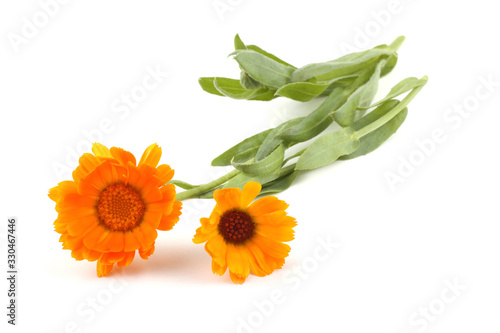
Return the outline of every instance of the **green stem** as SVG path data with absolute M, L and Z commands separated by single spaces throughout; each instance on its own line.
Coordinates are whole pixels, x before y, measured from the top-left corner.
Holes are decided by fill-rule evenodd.
M 358 139 L 374 131 L 389 121 L 393 118 L 405 108 L 411 101 L 420 91 L 426 84 L 422 84 L 411 91 L 395 108 L 388 112 L 383 116 L 359 130 L 354 133 Z M 423 76 L 422 80 L 427 80 L 427 76 Z
M 176 195 L 176 200 L 181 201 L 195 197 L 199 195 L 207 192 L 217 187 L 218 186 L 223 184 L 234 177 L 242 172 L 236 169 L 213 181 L 196 187 L 192 189 L 181 192 Z

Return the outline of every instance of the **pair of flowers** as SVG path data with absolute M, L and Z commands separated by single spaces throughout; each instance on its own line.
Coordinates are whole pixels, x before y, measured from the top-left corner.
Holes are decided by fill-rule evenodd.
M 92 150 L 93 154 L 87 153 L 80 158 L 79 165 L 73 172 L 73 181 L 63 181 L 49 191 L 49 197 L 56 202 L 57 217 L 54 224 L 64 248 L 71 250 L 71 256 L 77 260 L 97 261 L 97 275 L 101 277 L 109 274 L 116 263 L 120 268 L 131 264 L 136 254 L 145 260 L 154 253 L 158 229 L 164 231 L 172 229 L 181 215 L 182 203 L 176 200 L 176 185 L 168 184 L 175 172 L 166 164 L 158 165 L 161 157 L 161 148 L 155 144 L 148 147 L 137 164 L 133 154 L 121 148 L 113 147 L 109 149 L 102 144 L 94 143 Z M 213 195 L 216 204 L 209 218 L 201 218 L 201 224 L 193 238 L 194 243 L 205 243 L 205 249 L 212 258 L 212 269 L 215 274 L 222 275 L 228 270 L 232 281 L 239 284 L 244 282 L 251 272 L 258 276 L 265 276 L 282 267 L 291 247 L 283 243 L 293 239 L 296 220 L 286 214 L 287 203 L 271 195 L 255 200 L 261 189 L 261 184 L 249 181 L 243 189 L 229 188 L 216 190 Z

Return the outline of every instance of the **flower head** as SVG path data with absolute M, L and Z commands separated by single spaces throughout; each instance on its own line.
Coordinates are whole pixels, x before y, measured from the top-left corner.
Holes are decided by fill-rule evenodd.
M 213 194 L 216 204 L 209 218 L 201 218 L 201 226 L 197 230 L 192 242 L 199 243 L 205 243 L 205 249 L 212 258 L 212 269 L 215 274 L 223 275 L 228 267 L 232 282 L 242 284 L 251 272 L 258 276 L 265 276 L 282 267 L 290 249 L 288 245 L 283 243 L 294 239 L 294 232 L 293 228 L 296 224 L 296 220 L 285 212 L 288 204 L 274 196 L 269 196 L 261 198 L 252 203 L 260 192 L 261 184 L 254 182 L 247 182 L 242 191 L 238 188 L 218 189 Z
M 175 185 L 164 185 L 172 179 L 174 172 L 167 164 L 158 165 L 161 155 L 161 148 L 155 144 L 148 147 L 137 165 L 134 155 L 120 148 L 113 147 L 109 149 L 101 144 L 95 143 L 92 148 L 93 154 L 86 153 L 79 159 L 79 166 L 73 171 L 73 181 L 63 181 L 49 191 L 49 197 L 56 202 L 56 209 L 58 216 L 54 223 L 56 232 L 61 234 L 60 240 L 63 244 L 63 248 L 71 250 L 72 257 L 79 260 L 97 261 L 97 276 L 106 276 L 112 269 L 115 263 L 120 267 L 127 266 L 132 262 L 137 250 L 141 258 L 146 259 L 153 253 L 158 230 L 170 230 L 177 222 L 181 213 L 181 203 L 175 200 Z

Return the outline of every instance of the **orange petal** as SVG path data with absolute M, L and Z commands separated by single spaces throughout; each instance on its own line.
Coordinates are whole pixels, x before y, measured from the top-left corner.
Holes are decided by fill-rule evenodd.
M 98 263 L 105 265 L 110 265 L 118 262 L 124 259 L 125 253 L 123 252 L 106 252 L 108 253 L 103 253 Z
M 91 262 L 98 260 L 102 255 L 102 252 L 91 250 L 84 246 L 83 249 L 83 254 L 86 259 Z
M 75 181 L 75 182 L 79 182 L 80 180 L 84 178 L 91 172 L 99 165 L 101 164 L 101 162 L 98 158 L 93 155 L 88 153 L 84 153 L 79 159 L 79 166 L 73 171 L 72 176 Z
M 77 191 L 77 187 L 75 182 L 71 181 L 64 181 L 59 183 L 56 187 L 51 188 L 49 191 L 49 198 L 57 203 L 58 202 L 68 194 L 71 193 L 76 193 Z
M 128 231 L 124 232 L 124 251 L 131 252 L 136 250 L 140 248 L 140 245 L 138 241 L 134 235 L 132 231 Z
M 172 170 L 170 166 L 165 164 L 164 164 L 157 166 L 158 176 L 164 185 L 165 184 L 167 183 L 173 178 L 174 174 L 174 170 Z
M 99 223 L 97 216 L 94 214 L 85 216 L 76 218 L 67 224 L 67 230 L 69 234 L 75 236 L 84 235 L 88 232 L 94 229 Z
M 125 242 L 125 237 L 124 232 L 120 231 L 114 231 L 111 238 L 109 239 L 108 244 L 108 251 L 113 252 L 120 252 L 124 250 Z
M 139 254 L 141 258 L 145 260 L 149 259 L 149 257 L 153 254 L 155 250 L 155 247 L 154 242 L 150 249 L 146 250 L 147 251 L 139 250 Z
M 163 197 L 161 192 L 159 188 L 158 180 L 156 177 L 152 176 L 150 178 L 141 184 L 136 186 L 141 189 L 140 191 L 144 201 L 146 204 L 161 201 Z
M 213 232 L 205 233 L 202 229 L 202 227 L 198 227 L 200 228 L 197 228 L 196 232 L 192 240 L 195 244 L 200 244 L 205 242 L 214 237 L 218 235 L 218 231 L 216 230 L 211 231 Z
M 168 215 L 163 215 L 161 219 L 160 223 L 157 227 L 158 230 L 167 231 L 167 230 L 171 230 L 175 224 L 179 221 L 179 217 L 181 214 L 182 203 L 179 201 L 174 201 L 172 210 L 170 214 Z
M 144 239 L 144 244 L 141 244 L 141 246 L 140 250 L 145 250 L 150 248 L 152 244 L 154 244 L 155 241 L 157 237 L 157 230 L 148 223 L 141 223 L 139 227 L 143 235 Z
M 69 235 L 70 234 L 62 234 L 59 239 L 59 241 L 63 243 L 63 249 L 69 249 L 73 250 L 74 249 L 78 249 L 83 245 L 82 238 Z
M 229 268 L 231 280 L 235 283 L 242 284 L 248 276 L 250 271 L 249 257 L 246 252 L 241 251 L 240 246 L 236 246 L 232 244 L 227 244 L 226 256 L 228 269 Z
M 288 208 L 288 204 L 274 196 L 266 196 L 255 201 L 248 207 L 247 212 L 252 216 L 258 216 L 275 212 L 276 211 L 284 210 Z
M 245 282 L 246 278 L 248 275 L 246 276 L 235 273 L 230 270 L 230 277 L 233 282 L 233 283 L 238 284 L 243 284 Z
M 250 241 L 260 248 L 263 252 L 273 257 L 278 258 L 283 258 L 287 257 L 290 250 L 290 246 L 286 244 L 276 241 L 270 239 L 257 233 L 255 233 Z
M 91 208 L 95 207 L 99 199 L 95 198 L 81 195 L 77 193 L 70 193 L 65 196 L 61 202 L 62 205 L 66 205 L 69 209 L 71 207 L 82 208 Z
M 267 275 L 273 272 L 274 268 L 273 269 L 273 264 L 268 261 L 271 257 L 263 253 L 260 248 L 251 242 L 245 243 L 251 255 L 250 261 L 250 265 L 253 273 L 258 276 L 262 276 Z
M 266 237 L 275 241 L 282 242 L 286 242 L 290 241 L 294 239 L 294 231 L 291 227 L 286 227 L 277 226 L 266 224 L 257 224 L 256 227 L 255 232 Z
M 144 164 L 148 165 L 154 168 L 157 166 L 161 157 L 162 152 L 160 147 L 159 147 L 156 143 L 151 145 L 146 149 L 141 158 L 138 165 L 140 166 Z
M 118 161 L 121 165 L 126 166 L 128 165 L 128 162 L 130 162 L 134 165 L 136 164 L 136 160 L 134 155 L 127 151 L 121 148 L 116 147 L 112 147 L 110 150 L 111 155 Z
M 123 260 L 122 260 L 117 263 L 119 267 L 122 267 L 127 266 L 131 264 L 133 260 L 135 255 L 135 251 L 130 251 L 132 252 L 125 252 L 125 254 Z
M 217 207 L 218 207 L 221 213 L 234 209 L 241 208 L 241 190 L 238 188 L 229 188 L 225 189 L 221 189 L 214 191 L 213 196 L 217 203 Z
M 113 267 L 113 264 L 109 265 L 108 265 L 97 263 L 97 276 L 100 277 L 107 276 L 111 271 Z
M 90 249 L 96 249 L 96 246 L 100 243 L 110 234 L 110 230 L 106 228 L 101 225 L 98 225 L 97 227 L 83 237 L 83 241 L 85 245 L 86 246 Z
M 144 213 L 143 220 L 144 218 L 144 222 L 148 223 L 149 225 L 156 229 L 160 222 L 163 214 L 160 212 L 152 212 L 148 210 Z
M 225 273 L 227 269 L 227 265 L 222 265 L 222 266 L 218 264 L 215 260 L 212 260 L 212 269 L 213 273 L 218 275 L 221 276 Z
M 252 203 L 252 202 L 257 196 L 260 192 L 262 187 L 260 183 L 251 181 L 246 183 L 242 191 L 241 200 L 241 207 L 246 207 Z
M 205 249 L 210 255 L 218 264 L 222 266 L 226 264 L 226 259 L 227 245 L 224 240 L 222 236 L 218 235 L 215 236 L 209 239 L 205 245 Z
M 254 222 L 259 225 L 266 225 L 278 227 L 285 227 L 292 228 L 297 225 L 297 221 L 292 217 L 287 215 L 285 211 L 275 211 L 275 212 L 268 214 L 257 216 L 253 218 Z
M 83 253 L 84 249 L 84 246 L 83 246 L 78 249 L 75 249 L 71 251 L 71 255 L 75 260 L 80 261 L 85 259 L 85 257 Z

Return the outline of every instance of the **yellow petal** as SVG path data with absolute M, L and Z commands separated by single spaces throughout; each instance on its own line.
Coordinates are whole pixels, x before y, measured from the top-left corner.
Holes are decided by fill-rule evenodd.
M 138 166 L 144 165 L 142 164 L 148 165 L 154 168 L 157 166 L 160 160 L 162 152 L 160 147 L 155 143 L 155 144 L 150 145 L 145 151 L 142 156 L 138 164 Z
M 246 183 L 242 191 L 241 200 L 241 207 L 246 207 L 252 203 L 252 202 L 257 196 L 260 192 L 262 187 L 260 183 L 251 181 Z

